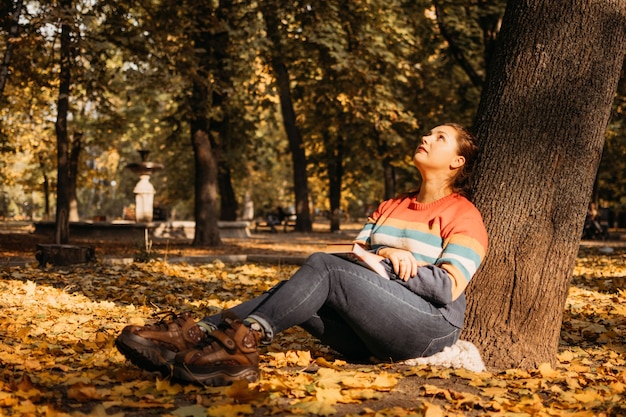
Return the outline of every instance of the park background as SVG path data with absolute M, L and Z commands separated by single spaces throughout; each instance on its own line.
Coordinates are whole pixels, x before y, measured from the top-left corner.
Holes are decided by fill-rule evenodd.
M 195 158 L 188 127 L 194 110 L 193 90 L 206 89 L 205 120 L 210 126 L 211 147 L 218 161 L 218 218 L 228 220 L 246 217 L 245 204 L 252 201 L 254 218 L 275 210 L 278 206 L 295 210 L 293 160 L 283 118 L 292 117 L 299 131 L 305 158 L 297 168 L 305 170 L 309 207 L 314 217 L 340 212 L 348 219 L 362 219 L 380 199 L 415 188 L 418 180 L 410 159 L 421 134 L 438 123 L 452 121 L 472 126 L 485 80 L 487 66 L 504 13 L 505 1 L 332 2 L 321 8 L 301 1 L 286 4 L 224 2 L 214 9 L 212 4 L 119 4 L 113 1 L 53 3 L 30 1 L 2 2 L 2 46 L 0 147 L 3 157 L 0 163 L 0 217 L 6 220 L 55 219 L 57 180 L 57 131 L 61 49 L 59 23 L 66 17 L 71 28 L 69 66 L 71 94 L 66 116 L 70 166 L 71 220 L 114 220 L 131 218 L 138 176 L 126 167 L 141 161 L 138 150 L 146 149 L 149 159 L 164 166 L 150 178 L 156 189 L 157 217 L 194 220 Z M 626 146 L 623 121 L 624 83 L 620 82 L 607 128 L 602 159 L 590 200 L 612 211 L 612 226 L 626 227 L 624 150 Z M 260 8 L 265 6 L 279 18 L 274 33 L 266 28 Z M 283 115 L 280 82 L 285 82 L 294 115 Z

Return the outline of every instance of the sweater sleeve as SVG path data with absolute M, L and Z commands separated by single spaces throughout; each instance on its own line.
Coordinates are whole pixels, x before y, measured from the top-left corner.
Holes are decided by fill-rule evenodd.
M 416 275 L 407 281 L 404 285 L 415 293 L 436 304 L 446 305 L 458 299 L 464 291 L 485 257 L 488 243 L 487 233 L 484 226 L 479 212 L 472 206 L 456 214 L 441 232 L 444 239 L 442 251 L 434 263 L 419 268 Z
M 438 267 L 451 282 L 451 294 L 452 300 L 457 299 L 464 291 L 484 259 L 488 242 L 487 233 L 477 210 L 473 212 L 469 212 L 455 219 L 453 230 L 445 237 L 442 252 L 434 264 Z
M 441 306 L 446 305 L 452 302 L 452 281 L 445 270 L 434 265 L 427 265 L 419 268 L 416 276 L 405 282 L 399 279 L 396 280 L 400 283 L 416 294 L 417 294 L 433 304 Z

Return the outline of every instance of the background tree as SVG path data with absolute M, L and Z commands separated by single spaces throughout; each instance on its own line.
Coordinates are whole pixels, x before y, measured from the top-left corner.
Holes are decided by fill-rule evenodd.
M 4 89 L 9 73 L 9 67 L 11 60 L 14 47 L 14 41 L 18 34 L 19 29 L 19 25 L 18 21 L 21 13 L 23 2 L 22 0 L 16 0 L 15 3 L 11 2 L 4 2 L 2 7 L 0 8 L 0 12 L 3 16 L 7 16 L 6 20 L 9 27 L 8 36 L 6 44 L 7 44 L 3 57 L 0 69 L 0 99 L 3 95 Z
M 618 89 L 618 93 L 614 102 L 611 118 L 607 132 L 602 157 L 591 200 L 597 204 L 601 209 L 610 211 L 604 213 L 607 221 L 614 220 L 610 227 L 626 228 L 626 162 L 623 157 L 626 153 L 626 79 L 623 65 Z
M 298 126 L 292 98 L 290 83 L 290 77 L 283 48 L 283 36 L 280 31 L 285 29 L 278 14 L 281 9 L 273 2 L 261 2 L 261 8 L 266 24 L 267 36 L 272 45 L 269 54 L 269 61 L 273 70 L 281 108 L 281 113 L 286 134 L 288 139 L 293 165 L 293 184 L 295 200 L 295 210 L 297 218 L 295 227 L 297 231 L 307 232 L 312 230 L 312 224 L 310 211 L 307 169 L 307 163 L 301 131 Z
M 59 91 L 57 105 L 57 119 L 55 124 L 57 143 L 57 188 L 55 234 L 55 243 L 60 244 L 65 244 L 69 242 L 69 210 L 70 206 L 69 197 L 69 141 L 67 129 L 67 120 L 69 109 L 69 102 L 71 82 L 72 50 L 72 28 L 74 24 L 73 17 L 73 6 L 71 0 L 62 0 L 59 5 L 60 9 L 61 32 L 60 36 L 59 57 L 60 66 L 59 75 Z
M 475 201 L 484 216 L 490 237 L 490 250 L 483 269 L 470 286 L 469 293 L 468 325 L 464 336 L 481 346 L 484 357 L 489 364 L 500 367 L 531 367 L 556 359 L 562 313 L 586 211 L 601 153 L 606 129 L 626 47 L 626 4 L 620 1 L 573 0 L 566 2 L 512 0 L 508 2 L 499 38 L 476 119 L 476 131 L 483 142 L 483 152 L 476 176 Z

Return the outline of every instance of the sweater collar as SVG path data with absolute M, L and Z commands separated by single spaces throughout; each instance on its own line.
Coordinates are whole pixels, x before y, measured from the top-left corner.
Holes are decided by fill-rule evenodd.
M 414 210 L 426 210 L 434 208 L 446 203 L 452 199 L 456 199 L 459 195 L 458 193 L 452 193 L 435 201 L 428 203 L 421 203 L 416 201 L 414 196 L 411 199 L 408 208 Z

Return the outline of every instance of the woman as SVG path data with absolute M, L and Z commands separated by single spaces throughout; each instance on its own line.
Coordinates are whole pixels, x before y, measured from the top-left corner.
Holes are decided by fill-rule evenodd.
M 419 191 L 383 202 L 370 217 L 355 241 L 368 250 L 382 256 L 391 274 L 391 279 L 386 279 L 369 269 L 332 254 L 314 253 L 291 278 L 280 283 L 266 293 L 220 314 L 195 322 L 190 313 L 184 313 L 147 326 L 127 326 L 117 338 L 116 345 L 125 356 L 138 366 L 183 380 L 211 385 L 224 385 L 243 378 L 252 381 L 258 378 L 258 344 L 269 344 L 276 334 L 297 324 L 351 360 L 366 360 L 373 357 L 383 361 L 395 361 L 432 355 L 457 342 L 462 329 L 466 304 L 464 290 L 484 258 L 487 247 L 487 236 L 480 213 L 463 194 L 478 149 L 476 139 L 464 128 L 455 124 L 443 124 L 423 136 L 413 158 L 422 180 Z

